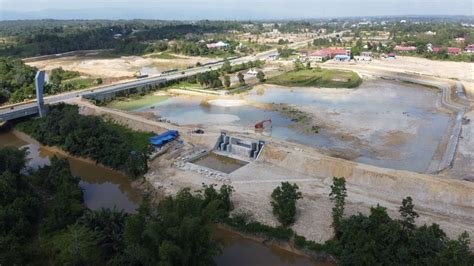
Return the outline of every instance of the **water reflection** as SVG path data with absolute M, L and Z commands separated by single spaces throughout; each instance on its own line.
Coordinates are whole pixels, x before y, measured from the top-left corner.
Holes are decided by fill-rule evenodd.
M 335 265 L 334 263 L 324 262 L 317 262 L 307 257 L 298 255 L 273 245 L 267 246 L 258 242 L 243 237 L 231 231 L 217 227 L 214 231 L 214 238 L 220 240 L 224 247 L 223 252 L 216 260 L 218 265 L 227 266 L 256 265 L 268 265 L 277 266 L 296 265 L 300 266 L 311 265 L 324 266 Z
M 28 167 L 34 169 L 49 164 L 52 157 L 57 156 L 62 158 L 67 157 L 69 162 L 72 174 L 81 178 L 80 185 L 84 191 L 84 201 L 87 207 L 91 209 L 108 208 L 116 207 L 127 212 L 133 212 L 137 208 L 140 201 L 140 194 L 138 190 L 132 188 L 127 176 L 121 173 L 90 162 L 72 157 L 68 157 L 56 151 L 32 143 L 28 143 L 11 133 L 2 133 L 0 136 L 0 146 L 11 146 L 28 149 Z

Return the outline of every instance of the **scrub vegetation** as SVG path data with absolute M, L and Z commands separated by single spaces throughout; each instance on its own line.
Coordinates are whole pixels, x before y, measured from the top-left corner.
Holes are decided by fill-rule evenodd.
M 18 102 L 35 95 L 34 81 L 37 69 L 24 64 L 21 60 L 12 58 L 11 57 L 5 58 L 0 57 L 0 104 L 8 102 Z
M 401 219 L 394 219 L 389 216 L 386 208 L 379 205 L 372 207 L 369 214 L 344 215 L 345 199 L 347 195 L 344 177 L 334 177 L 331 189 L 330 198 L 334 205 L 332 210 L 334 237 L 322 244 L 307 240 L 286 226 L 292 222 L 296 207 L 296 200 L 302 196 L 297 191 L 297 186 L 285 183 L 275 189 L 272 195 L 272 204 L 274 212 L 283 226 L 277 227 L 272 227 L 258 223 L 248 213 L 237 213 L 230 220 L 230 225 L 244 232 L 278 240 L 287 241 L 299 249 L 318 258 L 328 258 L 330 254 L 339 265 L 473 265 L 474 257 L 469 248 L 469 236 L 465 231 L 455 240 L 449 239 L 443 231 L 437 224 L 418 226 L 414 223 L 418 215 L 414 209 L 414 205 L 410 197 L 404 198 L 399 210 Z M 288 207 L 282 208 L 283 204 Z M 280 213 L 288 214 L 282 216 Z
M 304 69 L 300 70 L 287 72 L 267 79 L 267 83 L 283 86 L 294 87 L 315 87 L 338 88 L 353 88 L 357 87 L 362 83 L 362 79 L 354 72 L 341 70 L 319 69 Z
M 4 265 L 131 265 L 213 265 L 215 256 L 220 253 L 219 243 L 211 238 L 212 224 L 227 216 L 232 207 L 230 200 L 232 188 L 224 185 L 218 191 L 212 186 L 204 186 L 202 191 L 192 194 L 189 189 L 183 189 L 174 197 L 167 197 L 154 205 L 146 198 L 135 214 L 129 214 L 113 209 L 88 210 L 83 203 L 83 193 L 79 185 L 79 179 L 72 176 L 67 159 L 52 158 L 51 165 L 27 172 L 23 171 L 26 165 L 26 151 L 13 148 L 0 148 L 0 155 L 0 240 L 0 262 Z
M 231 199 L 233 188 L 224 184 L 217 190 L 214 185 L 203 185 L 202 189 L 193 193 L 188 189 L 182 189 L 174 197 L 168 196 L 155 205 L 147 196 L 135 214 L 127 214 L 115 209 L 88 210 L 83 203 L 83 193 L 79 185 L 79 179 L 72 176 L 66 159 L 53 158 L 50 165 L 35 170 L 25 171 L 27 151 L 14 148 L 0 148 L 0 238 L 0 263 L 7 265 L 41 264 L 84 265 L 215 265 L 214 259 L 220 252 L 219 243 L 211 238 L 213 223 L 224 223 L 243 232 L 267 238 L 288 242 L 306 253 L 322 258 L 334 257 L 339 265 L 473 265 L 474 257 L 469 248 L 469 236 L 465 232 L 456 240 L 450 240 L 437 224 L 416 226 L 415 222 L 417 215 L 411 197 L 404 198 L 400 210 L 400 219 L 392 219 L 384 208 L 378 205 L 372 208 L 369 214 L 343 215 L 346 196 L 345 180 L 342 176 L 333 178 L 330 197 L 334 204 L 333 213 L 335 237 L 322 244 L 307 240 L 287 227 L 273 227 L 256 222 L 250 215 L 241 212 L 230 216 L 233 206 Z M 284 183 L 272 193 L 274 208 L 282 210 L 293 220 L 296 207 L 296 200 L 302 196 L 295 185 Z M 286 218 L 281 223 L 288 225 Z
M 44 145 L 57 146 L 73 155 L 89 158 L 97 162 L 110 167 L 127 173 L 130 177 L 135 178 L 143 174 L 148 170 L 147 163 L 148 149 L 147 151 L 148 138 L 152 136 L 152 133 L 137 132 L 94 116 L 83 116 L 78 113 L 78 107 L 74 106 L 61 104 L 51 108 L 47 117 L 33 120 L 29 120 L 19 123 L 16 127 L 20 130 L 31 136 Z
M 169 98 L 169 96 L 163 95 L 156 95 L 151 94 L 147 95 L 134 95 L 129 98 L 121 97 L 116 99 L 107 105 L 108 107 L 121 110 L 129 111 L 134 110 L 148 106 L 156 104 L 160 102 L 164 101 Z
M 20 60 L 11 57 L 1 58 L 0 56 L 0 104 L 21 102 L 22 101 L 35 98 L 35 88 L 34 81 L 36 73 L 39 69 L 27 65 Z M 49 74 L 49 82 L 45 84 L 44 91 L 45 95 L 50 95 L 73 90 L 83 89 L 102 84 L 102 79 L 81 78 L 79 73 L 74 71 L 67 71 L 60 68 L 54 68 Z

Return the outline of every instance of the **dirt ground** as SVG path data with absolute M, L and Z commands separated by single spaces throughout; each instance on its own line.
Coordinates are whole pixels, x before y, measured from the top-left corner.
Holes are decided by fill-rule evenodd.
M 360 66 L 383 70 L 404 72 L 407 73 L 413 73 L 461 81 L 466 88 L 467 92 L 474 97 L 474 63 L 461 62 L 443 61 L 431 60 L 423 58 L 403 56 L 397 56 L 396 60 L 381 59 L 377 59 L 367 62 L 349 63 Z M 336 63 L 332 61 L 328 61 L 324 64 L 335 65 L 340 65 L 340 63 Z
M 176 68 L 183 69 L 189 66 L 195 66 L 197 62 L 204 63 L 217 60 L 216 59 L 201 57 L 190 57 L 178 55 L 174 55 L 176 59 L 166 59 L 154 58 L 150 56 L 125 56 L 118 58 L 98 58 L 91 56 L 75 56 L 30 62 L 27 64 L 43 70 L 49 70 L 60 67 L 66 70 L 77 71 L 84 75 L 92 77 L 111 78 L 131 78 L 135 72 L 143 68 L 156 68 L 157 72 Z
M 472 181 L 474 181 L 474 109 L 465 114 L 464 120 L 458 146 L 457 151 L 454 162 L 452 167 L 445 172 L 450 176 L 455 176 L 461 179 Z
M 269 202 L 271 191 L 284 180 L 297 183 L 305 198 L 298 202 L 297 221 L 292 228 L 309 239 L 321 242 L 332 237 L 331 222 L 331 204 L 328 198 L 332 176 L 346 176 L 348 192 L 346 214 L 367 213 L 373 205 L 380 204 L 387 208 L 390 216 L 398 218 L 398 207 L 405 196 L 412 196 L 420 216 L 417 221 L 419 225 L 437 223 L 447 232 L 449 237 L 455 237 L 464 231 L 468 231 L 474 241 L 474 192 L 474 183 L 449 179 L 403 171 L 392 170 L 374 167 L 322 155 L 315 148 L 261 136 L 268 143 L 260 159 L 245 166 L 230 174 L 228 179 L 235 190 L 232 199 L 238 212 L 250 212 L 257 221 L 272 225 L 278 225 L 272 214 Z M 161 132 L 166 129 L 179 129 L 188 149 L 204 148 L 211 149 L 219 133 L 207 130 L 203 135 L 189 134 L 191 128 L 174 126 L 154 121 L 135 115 L 83 103 L 82 113 L 92 115 L 109 115 L 115 120 L 132 128 L 149 131 Z M 224 184 L 222 182 L 204 174 L 172 167 L 173 160 L 163 158 L 154 160 L 146 177 L 151 184 L 165 193 L 174 193 L 187 186 L 193 190 L 201 189 L 202 183 Z M 248 137 L 256 137 L 252 134 L 243 134 Z
M 236 208 L 235 212 L 249 212 L 258 221 L 275 226 L 279 225 L 271 212 L 270 195 L 273 189 L 283 181 L 287 181 L 298 184 L 304 198 L 299 202 L 296 222 L 292 228 L 309 239 L 322 242 L 332 237 L 331 220 L 331 204 L 329 197 L 331 177 L 335 175 L 344 175 L 348 181 L 348 194 L 346 210 L 347 215 L 355 214 L 359 212 L 368 213 L 370 207 L 379 204 L 387 208 L 391 217 L 399 218 L 398 209 L 404 196 L 412 195 L 421 217 L 416 221 L 420 225 L 437 222 L 450 237 L 455 237 L 464 231 L 468 231 L 472 237 L 474 229 L 471 225 L 474 221 L 472 205 L 473 199 L 471 194 L 474 184 L 468 182 L 451 184 L 434 177 L 421 176 L 403 171 L 390 171 L 364 166 L 346 161 L 322 156 L 313 149 L 282 142 L 273 142 L 266 147 L 261 159 L 237 170 L 229 175 L 230 183 L 235 189 L 232 199 Z M 223 184 L 218 181 L 204 175 L 190 171 L 185 171 L 161 164 L 152 168 L 147 177 L 150 182 L 167 193 L 174 193 L 184 186 L 195 190 L 199 189 L 203 183 L 212 184 Z

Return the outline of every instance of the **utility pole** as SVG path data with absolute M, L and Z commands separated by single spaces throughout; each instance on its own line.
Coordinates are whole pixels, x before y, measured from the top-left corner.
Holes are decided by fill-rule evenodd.
M 45 117 L 47 113 L 47 111 L 44 105 L 43 93 L 44 89 L 45 72 L 46 71 L 42 70 L 37 72 L 35 77 L 36 97 L 37 103 L 39 116 L 41 117 Z

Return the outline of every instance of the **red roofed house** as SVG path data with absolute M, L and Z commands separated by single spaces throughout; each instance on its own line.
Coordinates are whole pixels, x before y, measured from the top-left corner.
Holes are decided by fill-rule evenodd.
M 310 54 L 309 55 L 309 60 L 315 62 L 321 62 L 326 60 L 330 58 L 331 56 L 325 49 L 321 49 L 323 50 L 316 51 Z
M 395 46 L 394 50 L 397 51 L 402 52 L 406 52 L 415 51 L 416 49 L 416 47 L 414 46 L 397 46 L 399 45 Z
M 474 44 L 471 44 L 469 45 L 465 48 L 465 52 L 470 53 L 474 53 Z
M 388 59 L 395 59 L 396 58 L 396 54 L 392 52 L 388 54 L 387 55 Z
M 456 55 L 460 54 L 461 50 L 460 48 L 452 47 L 448 47 L 447 49 L 447 53 L 451 55 Z
M 436 47 L 432 47 L 431 49 L 433 53 L 439 53 L 441 49 L 442 48 Z

